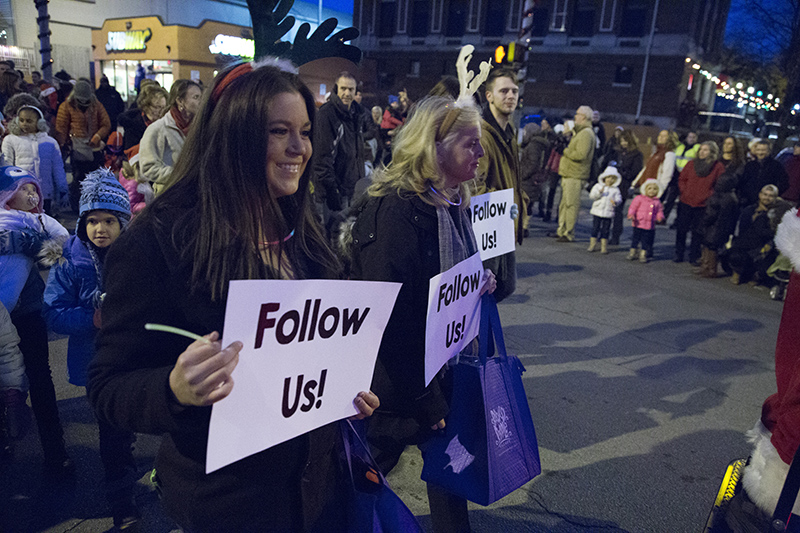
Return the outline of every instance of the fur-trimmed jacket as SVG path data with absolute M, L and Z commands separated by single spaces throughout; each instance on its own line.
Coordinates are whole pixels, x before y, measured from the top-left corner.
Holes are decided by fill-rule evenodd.
M 65 172 L 61 152 L 57 141 L 44 132 L 39 132 L 35 134 L 9 134 L 2 141 L 2 151 L 6 165 L 14 165 L 30 172 L 38 178 L 43 198 L 49 200 L 56 200 L 67 195 L 68 191 Z
M 622 178 L 617 178 L 610 188 L 602 182 L 603 177 L 601 176 L 596 184 L 592 188 L 589 195 L 593 202 L 590 212 L 593 216 L 597 216 L 603 218 L 612 218 L 615 212 L 615 208 L 622 203 L 622 196 L 619 187 Z

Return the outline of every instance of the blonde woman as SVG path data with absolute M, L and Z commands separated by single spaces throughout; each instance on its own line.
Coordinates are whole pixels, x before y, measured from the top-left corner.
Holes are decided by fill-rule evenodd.
M 676 166 L 676 158 L 675 150 L 679 142 L 678 136 L 674 131 L 663 130 L 659 132 L 657 139 L 656 149 L 634 182 L 633 187 L 638 188 L 649 179 L 655 179 L 658 183 L 662 191 L 666 190 L 673 177 Z
M 423 445 L 436 430 L 444 428 L 452 399 L 445 393 L 450 374 L 438 375 L 426 388 L 424 377 L 426 315 L 429 279 L 476 253 L 477 245 L 465 210 L 469 203 L 466 182 L 475 177 L 478 161 L 482 157 L 480 111 L 472 103 L 456 104 L 450 97 L 428 97 L 417 104 L 406 123 L 394 139 L 392 164 L 379 172 L 368 192 L 370 197 L 361 211 L 353 228 L 352 279 L 403 282 L 402 287 L 380 347 L 372 389 L 381 399 L 381 409 L 375 412 L 368 426 L 368 438 L 378 463 L 384 473 L 393 469 L 407 444 Z M 469 531 L 466 501 L 432 486 L 427 486 L 434 531 Z M 485 289 L 494 291 L 494 276 L 487 270 Z

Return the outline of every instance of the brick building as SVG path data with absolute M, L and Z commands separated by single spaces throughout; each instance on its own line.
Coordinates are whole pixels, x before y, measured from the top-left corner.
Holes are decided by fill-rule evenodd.
M 665 127 L 674 125 L 680 103 L 689 97 L 702 106 L 713 107 L 714 85 L 691 68 L 695 61 L 713 62 L 723 40 L 730 0 L 540 0 L 534 9 L 532 30 L 523 40 L 527 48 L 527 59 L 519 63 L 524 75 L 523 112 L 572 113 L 578 105 L 587 104 L 602 112 L 606 121 L 633 122 L 639 116 L 640 122 L 651 122 Z M 376 79 L 366 81 L 366 90 L 382 96 L 406 86 L 414 97 L 420 97 L 444 75 L 455 75 L 454 63 L 461 45 L 470 44 L 476 47 L 475 60 L 490 57 L 497 45 L 517 40 L 523 14 L 524 0 L 355 0 L 353 21 L 362 33 L 356 42 L 365 53 L 366 61 L 375 63 Z M 639 107 L 644 65 L 649 55 L 647 73 Z M 650 36 L 654 13 L 657 19 L 651 44 Z

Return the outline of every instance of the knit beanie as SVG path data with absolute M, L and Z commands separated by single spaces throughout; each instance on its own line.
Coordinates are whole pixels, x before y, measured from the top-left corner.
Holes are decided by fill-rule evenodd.
M 39 202 L 37 207 L 34 212 L 43 213 L 43 197 L 38 180 L 29 172 L 18 167 L 12 166 L 2 166 L 0 169 L 0 206 L 4 209 L 8 209 L 7 204 L 16 192 L 24 185 L 31 182 L 35 185 L 39 198 Z
M 122 230 L 126 227 L 131 218 L 130 200 L 127 192 L 108 168 L 102 168 L 88 174 L 81 185 L 81 193 L 79 205 L 79 217 L 76 229 L 76 234 L 81 241 L 88 241 L 85 219 L 88 212 L 95 210 L 103 210 L 111 212 L 118 218 Z
M 73 98 L 75 102 L 81 105 L 87 105 L 91 104 L 93 97 L 93 93 L 91 85 L 87 81 L 83 80 L 79 80 L 75 85 L 73 91 Z

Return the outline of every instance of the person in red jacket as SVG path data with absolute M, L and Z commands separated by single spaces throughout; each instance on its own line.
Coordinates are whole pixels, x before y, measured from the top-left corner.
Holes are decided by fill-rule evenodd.
M 689 162 L 681 172 L 679 179 L 680 200 L 678 208 L 676 225 L 677 229 L 674 262 L 683 262 L 685 252 L 687 234 L 691 231 L 691 243 L 689 253 L 689 261 L 694 266 L 700 266 L 702 235 L 701 223 L 706 203 L 713 193 L 717 179 L 724 173 L 725 169 L 724 165 L 718 161 L 719 149 L 717 144 L 711 140 L 702 143 L 695 159 Z

